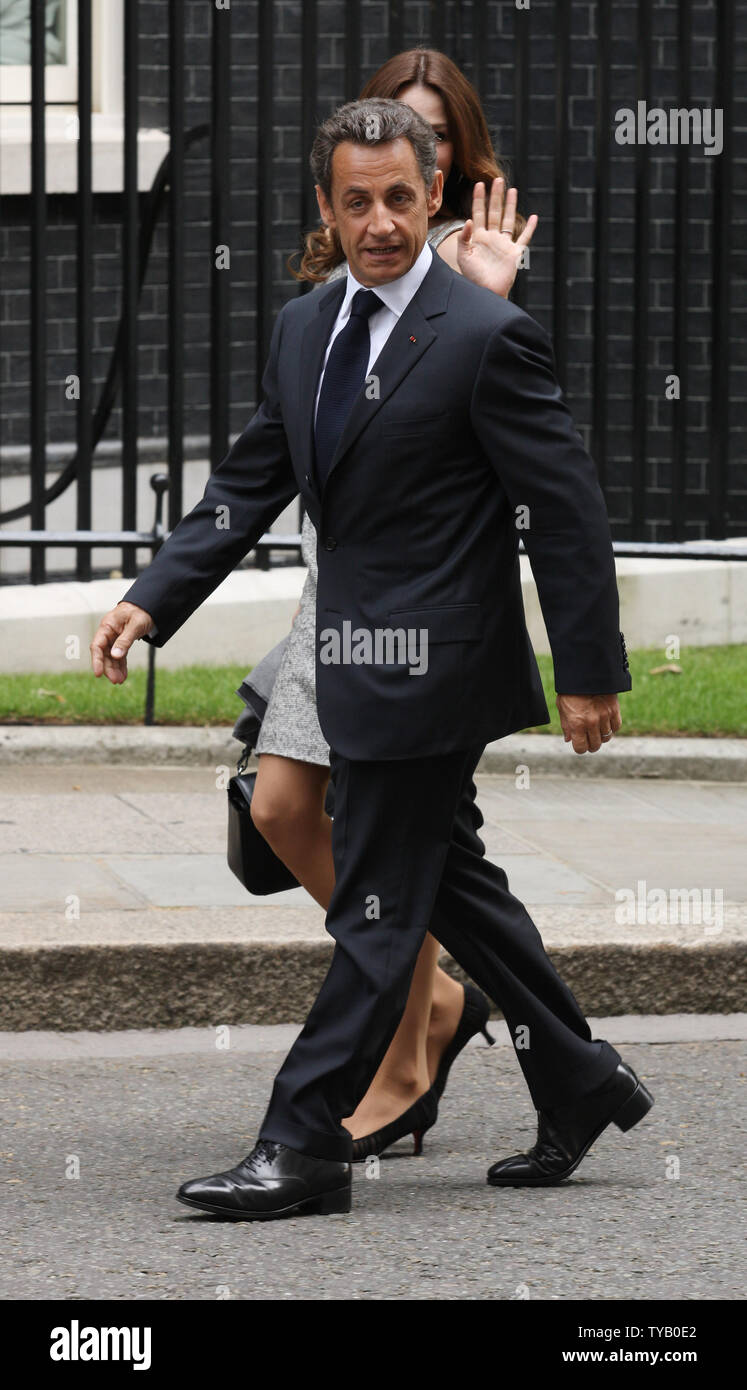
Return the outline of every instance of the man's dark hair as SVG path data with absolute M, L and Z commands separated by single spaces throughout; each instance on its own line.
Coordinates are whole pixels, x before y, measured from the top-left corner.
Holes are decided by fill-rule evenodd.
M 426 189 L 430 190 L 437 169 L 437 144 L 431 125 L 403 102 L 390 99 L 370 98 L 345 104 L 337 109 L 319 128 L 311 150 L 310 163 L 315 182 L 321 187 L 327 199 L 331 200 L 331 178 L 332 160 L 336 146 L 346 141 L 365 146 L 390 142 L 398 138 L 407 138 L 412 145 Z

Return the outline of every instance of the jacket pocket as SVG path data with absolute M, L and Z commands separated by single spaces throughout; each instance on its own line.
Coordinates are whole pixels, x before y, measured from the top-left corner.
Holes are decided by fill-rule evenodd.
M 458 604 L 444 606 L 390 611 L 389 620 L 395 627 L 419 629 L 423 628 L 427 630 L 429 643 L 446 642 L 475 641 L 480 640 L 483 635 L 483 616 L 480 604 Z
M 439 412 L 438 414 L 420 417 L 411 417 L 398 420 L 390 417 L 381 419 L 381 434 L 388 437 L 397 436 L 416 436 L 422 433 L 428 433 L 442 428 L 449 412 Z

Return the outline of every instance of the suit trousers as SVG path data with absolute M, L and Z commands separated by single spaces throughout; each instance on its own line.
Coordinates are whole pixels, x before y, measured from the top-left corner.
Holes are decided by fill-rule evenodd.
M 377 761 L 349 760 L 329 751 L 335 797 L 332 842 L 336 881 L 325 924 L 335 943 L 331 965 L 303 1029 L 277 1075 L 260 1135 L 316 1157 L 349 1160 L 352 1138 L 342 1125 L 365 1093 L 393 1037 L 405 1007 L 418 952 L 428 929 L 503 1012 L 536 1110 L 571 1103 L 603 1083 L 616 1069 L 621 1057 L 606 1040 L 594 1040 L 579 1005 L 550 962 L 538 931 L 522 903 L 510 893 L 505 872 L 488 860 L 477 832 L 482 823 L 473 777 L 483 746 L 434 757 Z

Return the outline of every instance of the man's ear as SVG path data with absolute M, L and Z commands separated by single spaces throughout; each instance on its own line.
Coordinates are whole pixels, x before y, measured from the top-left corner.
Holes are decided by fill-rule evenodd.
M 427 197 L 427 208 L 429 218 L 435 215 L 442 203 L 443 197 L 443 187 L 444 183 L 442 171 L 437 168 L 432 185 Z
M 325 195 L 320 185 L 316 184 L 315 191 L 321 220 L 330 228 L 334 228 L 336 221 L 331 204 Z

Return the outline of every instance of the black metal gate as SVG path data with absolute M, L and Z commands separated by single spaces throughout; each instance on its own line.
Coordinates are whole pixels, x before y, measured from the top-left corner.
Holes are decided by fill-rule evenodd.
M 56 255 L 46 187 L 45 52 L 62 0 L 27 0 L 31 175 L 29 196 L 14 199 L 0 187 L 0 209 L 10 234 L 24 224 L 29 246 L 27 353 L 14 347 L 0 381 L 0 447 L 3 442 L 3 390 L 28 366 L 28 502 L 1 513 L 2 543 L 29 547 L 31 582 L 46 580 L 48 546 L 76 543 L 76 578 L 92 577 L 96 546 L 121 542 L 123 575 L 135 574 L 136 547 L 162 538 L 136 529 L 138 437 L 141 385 L 139 301 L 154 240 L 165 228 L 168 281 L 163 323 L 169 530 L 182 515 L 185 423 L 185 319 L 191 292 L 185 269 L 185 194 L 193 155 L 210 151 L 203 182 L 205 279 L 209 284 L 209 330 L 205 342 L 209 459 L 214 468 L 227 451 L 237 410 L 247 418 L 255 404 L 277 299 L 299 292 L 278 262 L 278 183 L 296 201 L 283 233 L 292 247 L 317 210 L 306 159 L 316 124 L 337 102 L 357 95 L 363 80 L 390 54 L 419 43 L 445 50 L 478 87 L 527 211 L 540 210 L 542 231 L 530 270 L 520 273 L 512 296 L 552 331 L 559 374 L 600 471 L 619 551 L 635 551 L 641 542 L 716 539 L 744 532 L 745 466 L 739 431 L 743 418 L 745 284 L 736 250 L 745 197 L 735 150 L 735 131 L 744 121 L 745 73 L 734 75 L 734 52 L 747 35 L 747 7 L 741 0 L 559 4 L 536 0 L 527 9 L 506 3 L 349 3 L 204 0 L 128 0 L 121 6 L 123 82 L 120 278 L 114 292 L 120 317 L 106 372 L 97 383 L 93 366 L 96 237 L 92 123 L 94 111 L 93 0 L 77 0 L 73 47 L 77 69 L 77 192 L 74 203 L 75 309 L 69 364 L 79 382 L 74 445 L 57 481 L 48 484 L 49 286 L 42 268 Z M 248 110 L 255 139 L 251 208 L 254 272 L 251 317 L 254 400 L 232 394 L 234 289 L 212 251 L 232 244 L 233 132 L 238 106 Z M 640 140 L 631 149 L 616 143 L 616 112 L 627 107 L 640 119 L 640 103 L 684 110 L 717 106 L 722 115 L 723 148 L 710 154 L 684 140 L 659 150 Z M 156 16 L 164 41 L 168 153 L 147 192 L 138 189 L 138 145 L 147 24 Z M 122 499 L 118 529 L 91 534 L 92 473 L 96 448 L 116 403 L 120 412 Z M 46 507 L 70 486 L 75 488 L 77 530 L 63 535 L 45 529 Z M 295 102 L 290 149 L 277 152 L 278 113 Z M 203 119 L 192 122 L 192 87 L 210 70 Z M 3 71 L 3 24 L 23 0 L 0 0 L 0 76 Z M 262 540 L 266 564 L 275 550 L 297 546 L 296 536 Z M 289 55 L 296 45 L 298 89 L 288 93 Z M 666 399 L 662 382 L 670 375 L 679 381 L 679 397 Z M 208 48 L 198 62 L 192 40 L 199 29 Z M 693 284 L 698 284 L 697 323 L 693 329 Z M 12 525 L 23 518 L 32 530 L 23 535 Z

